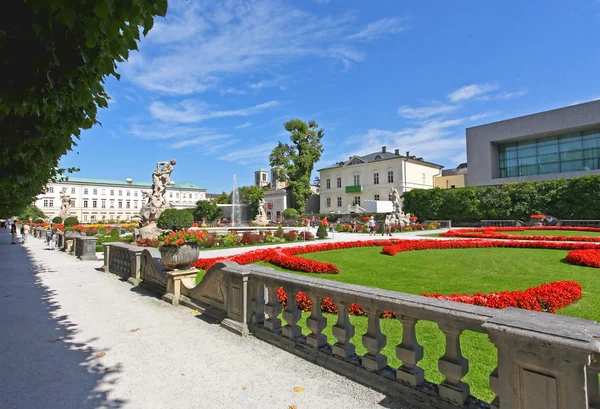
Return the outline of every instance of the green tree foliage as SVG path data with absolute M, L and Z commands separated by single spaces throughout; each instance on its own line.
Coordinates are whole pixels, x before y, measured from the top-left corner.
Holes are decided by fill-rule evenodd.
M 222 217 L 223 209 L 218 207 L 216 203 L 203 200 L 201 200 L 196 203 L 196 207 L 197 208 L 193 209 L 194 220 L 200 220 L 204 217 L 206 220 L 213 221 Z
M 254 219 L 257 214 L 258 210 L 258 205 L 264 194 L 264 191 L 260 188 L 254 185 L 249 186 L 239 187 L 239 198 L 241 203 L 249 205 L 249 215 L 250 219 Z
M 162 229 L 167 229 L 175 231 L 191 227 L 194 222 L 194 217 L 191 212 L 190 212 L 185 209 L 167 209 L 162 212 L 157 221 L 157 226 Z
M 120 77 L 116 72 L 116 63 L 127 60 L 130 50 L 135 50 L 141 34 L 146 35 L 153 25 L 154 16 L 165 16 L 167 7 L 167 0 L 116 1 L 112 0 L 20 0 L 11 2 L 10 9 L 0 14 L 0 129 L 0 198 L 0 216 L 8 216 L 20 213 L 41 192 L 50 179 L 61 177 L 65 171 L 57 169 L 58 159 L 75 146 L 74 137 L 78 139 L 82 129 L 90 129 L 97 121 L 97 109 L 107 107 L 109 98 L 102 85 L 108 76 Z
M 561 179 L 553 181 L 526 182 L 443 190 L 438 188 L 429 190 L 415 189 L 403 194 L 403 208 L 405 212 L 418 216 L 420 220 L 448 219 L 458 221 L 478 221 L 484 219 L 513 219 L 528 220 L 531 214 L 541 213 L 554 216 L 560 219 L 600 219 L 600 179 L 600 175 L 591 175 L 569 180 Z
M 312 193 L 310 185 L 310 180 L 314 165 L 320 158 L 323 151 L 323 146 L 321 142 L 324 135 L 324 130 L 314 121 L 305 122 L 298 119 L 293 119 L 284 124 L 285 129 L 290 133 L 291 144 L 287 144 L 280 142 L 272 151 L 269 159 L 272 167 L 280 169 L 279 176 L 282 181 L 287 181 L 291 187 L 291 191 L 293 206 L 299 213 L 304 213 L 305 206 L 309 197 Z
M 27 205 L 20 213 L 18 217 L 19 217 L 20 220 L 29 220 L 29 218 L 34 219 L 44 219 L 46 216 L 37 206 L 33 205 Z M 4 199 L 3 198 L 0 202 L 1 203 Z M 0 208 L 2 206 L 0 203 Z
M 283 217 L 287 219 L 291 219 L 296 217 L 298 215 L 298 211 L 296 209 L 292 208 L 288 208 L 283 211 Z
M 214 203 L 217 204 L 230 204 L 231 202 L 230 194 L 229 196 L 226 192 L 222 192 L 219 196 L 214 199 Z
M 79 222 L 77 218 L 75 217 L 67 217 L 63 222 L 65 226 L 67 226 L 71 227 L 79 224 Z

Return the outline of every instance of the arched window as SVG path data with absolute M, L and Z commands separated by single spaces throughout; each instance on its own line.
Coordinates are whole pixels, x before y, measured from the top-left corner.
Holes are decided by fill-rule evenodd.
M 378 155 L 373 159 L 376 160 L 381 160 L 382 159 L 380 155 Z

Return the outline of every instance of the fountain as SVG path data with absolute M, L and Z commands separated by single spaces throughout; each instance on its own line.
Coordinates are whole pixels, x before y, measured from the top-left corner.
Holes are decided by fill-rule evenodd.
M 239 188 L 238 190 L 236 175 L 233 175 L 233 182 L 231 198 L 231 204 L 217 204 L 218 207 L 222 208 L 223 212 L 223 218 L 228 220 L 230 227 L 236 226 L 237 227 L 246 225 L 244 223 L 248 221 L 249 206 L 246 204 L 240 203 Z
M 237 208 L 240 204 L 239 195 L 239 191 L 238 189 L 236 176 L 234 173 L 233 177 L 232 194 L 231 205 L 232 203 L 231 216 L 231 227 L 235 226 L 236 220 L 236 215 L 239 219 L 241 215 Z

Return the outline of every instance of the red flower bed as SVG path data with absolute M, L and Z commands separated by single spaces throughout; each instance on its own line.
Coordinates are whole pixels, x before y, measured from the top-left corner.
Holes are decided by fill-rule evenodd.
M 447 237 L 475 238 L 486 239 L 521 240 L 552 241 L 566 241 L 589 242 L 600 242 L 600 237 L 576 236 L 537 236 L 529 235 L 525 236 L 500 233 L 501 232 L 537 230 L 574 231 L 581 231 L 600 232 L 600 228 L 584 227 L 552 226 L 542 226 L 538 227 L 493 227 L 453 230 L 440 234 L 440 236 Z
M 477 293 L 472 295 L 462 294 L 454 294 L 449 296 L 445 296 L 440 294 L 429 294 L 423 293 L 422 295 L 428 297 L 499 309 L 510 307 L 536 311 L 554 313 L 559 309 L 564 307 L 572 303 L 581 298 L 582 292 L 581 285 L 575 282 L 569 281 L 563 281 L 546 284 L 536 287 L 532 287 L 524 291 L 516 291 L 494 292 L 487 294 L 483 294 Z
M 600 249 L 581 249 L 579 250 L 573 250 L 567 254 L 566 259 L 569 263 L 579 265 L 600 268 Z
M 545 219 L 546 216 L 544 215 L 538 214 L 534 214 L 536 215 L 530 215 L 530 219 L 537 220 L 541 220 Z

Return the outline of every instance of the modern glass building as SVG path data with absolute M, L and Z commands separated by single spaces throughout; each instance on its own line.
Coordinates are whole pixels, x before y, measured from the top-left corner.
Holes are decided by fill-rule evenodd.
M 600 100 L 475 127 L 467 129 L 467 158 L 469 170 L 467 185 L 488 185 L 529 180 L 547 180 L 578 177 L 588 174 L 600 173 Z

